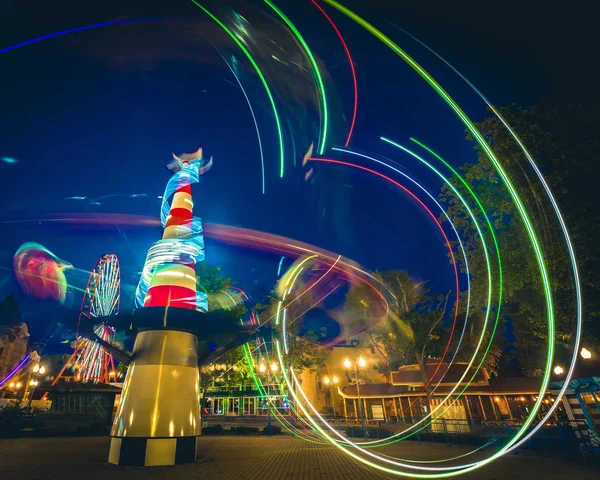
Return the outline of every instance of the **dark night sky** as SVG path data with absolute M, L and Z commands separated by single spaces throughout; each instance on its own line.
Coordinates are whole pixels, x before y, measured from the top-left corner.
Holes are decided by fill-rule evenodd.
M 314 185 L 302 182 L 303 171 L 293 164 L 290 146 L 286 177 L 280 180 L 273 124 L 262 88 L 248 68 L 240 72 L 255 106 L 264 141 L 267 166 L 267 196 L 260 195 L 260 165 L 254 126 L 244 97 L 209 41 L 227 53 L 239 54 L 228 39 L 191 1 L 153 2 L 4 1 L 0 2 L 0 48 L 65 29 L 123 18 L 164 18 L 70 34 L 0 54 L 0 157 L 16 158 L 19 163 L 0 167 L 0 221 L 36 218 L 58 212 L 119 212 L 156 216 L 168 173 L 164 169 L 171 152 L 193 151 L 200 143 L 215 160 L 215 166 L 195 191 L 197 212 L 206 222 L 227 223 L 292 237 L 348 256 L 373 269 L 404 268 L 416 276 L 430 280 L 437 290 L 447 290 L 453 281 L 440 234 L 412 200 L 369 174 L 321 164 Z M 486 115 L 483 103 L 438 60 L 388 22 L 410 31 L 456 66 L 496 104 L 532 105 L 552 94 L 575 98 L 591 91 L 594 77 L 589 70 L 594 48 L 590 14 L 583 11 L 552 10 L 546 2 L 402 2 L 373 0 L 347 3 L 406 49 L 449 90 L 475 121 Z M 392 53 L 345 17 L 327 8 L 348 42 L 355 60 L 359 84 L 359 110 L 353 146 L 390 156 L 437 192 L 440 184 L 423 169 L 378 141 L 382 134 L 406 144 L 410 135 L 422 139 L 459 166 L 476 155 L 465 139 L 464 128 L 430 89 Z M 148 246 L 159 237 L 160 230 L 133 228 L 103 230 L 24 224 L 0 224 L 0 296 L 20 292 L 10 272 L 12 255 L 23 241 L 36 241 L 79 268 L 89 269 L 100 255 L 110 250 L 120 255 L 128 284 L 134 285 Z M 348 65 L 336 36 L 310 2 L 297 0 L 277 3 L 299 27 L 327 72 L 335 130 L 333 143 L 342 144 L 351 104 L 351 86 Z M 278 257 L 208 243 L 207 257 L 256 295 L 273 285 Z M 293 95 L 278 99 L 291 115 L 298 150 L 306 150 L 315 118 L 296 107 L 296 99 L 312 95 L 301 80 L 286 86 Z M 266 21 L 270 38 L 282 44 L 290 43 L 285 30 Z M 76 196 L 97 199 L 98 206 L 65 198 Z M 263 53 L 272 48 L 263 38 L 256 43 Z M 283 61 L 294 61 L 294 52 L 280 52 Z M 285 88 L 277 71 L 268 80 Z M 40 305 L 29 299 L 31 312 Z M 210 7 L 228 2 L 205 2 Z

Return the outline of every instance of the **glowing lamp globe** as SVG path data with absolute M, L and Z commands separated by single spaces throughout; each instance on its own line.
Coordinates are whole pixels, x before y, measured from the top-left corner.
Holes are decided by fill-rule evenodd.
M 580 353 L 581 353 L 582 358 L 586 359 L 590 359 L 592 355 L 590 351 L 584 347 L 581 351 Z

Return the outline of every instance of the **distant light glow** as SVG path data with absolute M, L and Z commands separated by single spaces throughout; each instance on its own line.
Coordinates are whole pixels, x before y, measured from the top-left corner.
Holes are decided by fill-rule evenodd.
M 586 348 L 584 346 L 581 350 L 581 354 L 582 358 L 586 359 L 590 359 L 592 355 L 590 351 Z

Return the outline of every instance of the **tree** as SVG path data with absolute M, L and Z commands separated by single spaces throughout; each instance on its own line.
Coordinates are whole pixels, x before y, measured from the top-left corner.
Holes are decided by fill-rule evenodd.
M 478 345 L 481 339 L 480 347 L 476 356 L 473 362 L 475 368 L 480 365 L 492 376 L 498 376 L 500 372 L 501 363 L 505 354 L 499 344 L 498 339 L 494 340 L 491 335 L 491 329 L 484 330 L 485 320 L 483 312 L 475 312 L 471 311 L 469 316 L 467 328 L 464 335 L 456 333 L 450 343 L 449 349 L 447 353 L 447 358 L 455 358 L 455 361 L 462 362 L 470 362 L 475 354 Z M 448 340 L 448 331 L 442 339 L 441 344 L 445 344 Z M 483 339 L 480 338 L 483 332 Z
M 212 334 L 210 339 L 199 339 L 199 358 L 206 358 L 218 347 L 225 347 L 235 343 L 239 328 L 248 310 L 245 305 L 244 299 L 240 291 L 231 288 L 234 282 L 231 278 L 222 276 L 220 267 L 202 262 L 196 265 L 197 289 L 207 295 L 210 320 L 219 326 L 219 333 Z
M 245 358 L 244 347 L 239 347 L 231 350 L 220 356 L 214 364 L 204 366 L 200 368 L 200 386 L 202 393 L 202 407 L 205 403 L 207 390 L 213 386 L 219 386 L 231 389 L 244 384 L 253 376 Z
M 201 262 L 196 265 L 196 273 L 198 289 L 208 294 L 214 293 L 227 288 L 234 283 L 231 278 L 228 277 L 224 278 L 221 274 L 221 267 L 212 265 L 206 262 Z
M 381 272 L 381 276 L 389 291 L 393 293 L 396 300 L 390 306 L 390 330 L 387 334 L 395 348 L 403 352 L 403 363 L 415 363 L 419 365 L 423 382 L 426 387 L 426 393 L 430 394 L 429 378 L 426 365 L 429 358 L 435 358 L 439 353 L 439 343 L 443 329 L 443 322 L 449 299 L 449 293 L 445 296 L 436 295 L 426 288 L 424 282 L 416 282 L 404 271 Z
M 600 223 L 597 218 L 596 195 L 593 189 L 582 188 L 600 169 L 594 159 L 600 157 L 600 150 L 592 120 L 598 114 L 586 105 L 561 105 L 551 101 L 532 108 L 507 107 L 499 109 L 539 164 L 565 216 L 574 239 L 585 290 L 586 306 L 584 331 L 590 344 L 600 339 L 597 319 L 600 314 L 600 284 L 594 274 L 600 263 L 600 250 L 596 240 L 600 234 Z M 513 331 L 521 369 L 525 374 L 539 374 L 544 366 L 548 338 L 546 310 L 538 265 L 518 211 L 487 155 L 477 145 L 478 163 L 466 163 L 462 168 L 463 175 L 487 211 L 498 241 L 503 269 L 503 293 L 502 312 L 508 319 Z M 543 250 L 549 273 L 556 311 L 558 349 L 566 354 L 573 340 L 574 312 L 574 296 L 572 274 L 568 255 L 556 217 L 541 185 L 515 141 L 499 119 L 493 115 L 476 126 L 488 141 L 513 182 L 531 217 Z M 468 258 L 473 288 L 472 309 L 477 314 L 486 308 L 487 273 L 479 237 L 463 205 L 448 186 L 443 186 L 441 195 L 464 243 Z M 478 205 L 472 202 L 470 206 L 479 220 L 486 240 L 491 245 L 491 236 Z M 465 199 L 470 198 L 469 193 L 458 180 L 453 182 Z M 495 284 L 499 282 L 498 264 L 492 264 L 492 273 Z M 463 272 L 466 266 L 460 259 Z
M 5 327 L 3 332 L 0 332 L 0 334 L 5 335 L 8 341 L 13 341 L 18 337 L 22 330 L 21 319 L 18 303 L 14 296 L 15 295 L 10 295 L 0 302 L 0 325 Z
M 413 280 L 407 272 L 399 270 L 380 272 L 383 289 L 389 293 L 389 310 L 385 319 L 371 334 L 371 339 L 387 362 L 389 371 L 393 371 L 406 364 L 418 364 L 427 394 L 430 395 L 429 380 L 426 364 L 429 358 L 440 357 L 440 340 L 444 332 L 444 321 L 450 294 L 444 296 L 436 295 L 426 288 L 426 282 Z M 373 294 L 363 289 L 351 289 L 348 295 L 347 304 L 359 310 L 366 308 L 373 302 Z
M 307 369 L 314 373 L 323 366 L 328 357 L 328 352 L 319 344 L 319 340 L 326 336 L 326 330 L 322 329 L 319 336 L 312 331 L 308 331 L 305 335 L 300 336 L 295 332 L 288 333 L 288 354 L 283 353 L 286 364 L 291 366 L 298 377 L 302 372 Z
M 310 308 L 312 300 L 309 293 L 297 301 L 288 300 L 295 297 L 289 296 L 287 301 L 283 301 L 281 308 L 279 306 L 280 301 L 275 292 L 271 292 L 264 304 L 257 304 L 253 310 L 259 315 L 263 322 L 274 322 L 278 311 L 284 308 L 288 309 L 286 331 L 288 349 L 287 353 L 282 350 L 285 363 L 293 368 L 295 373 L 299 375 L 306 369 L 314 372 L 323 365 L 328 356 L 327 352 L 319 343 L 327 334 L 326 329 L 322 328 L 318 334 L 311 330 L 305 332 L 301 331 L 301 318 Z

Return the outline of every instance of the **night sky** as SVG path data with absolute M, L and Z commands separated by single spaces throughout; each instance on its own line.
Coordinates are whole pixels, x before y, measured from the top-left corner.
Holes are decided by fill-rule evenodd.
M 160 237 L 160 229 L 136 226 L 95 228 L 32 221 L 67 212 L 124 213 L 156 217 L 169 173 L 164 168 L 172 154 L 193 151 L 201 144 L 206 154 L 215 158 L 214 167 L 194 190 L 195 212 L 206 222 L 240 226 L 294 238 L 347 256 L 372 269 L 405 269 L 416 277 L 429 280 L 436 291 L 448 291 L 453 279 L 441 234 L 411 198 L 374 176 L 340 166 L 318 165 L 313 182 L 305 182 L 300 158 L 318 134 L 314 86 L 295 76 L 290 65 L 300 57 L 287 30 L 257 1 L 247 15 L 266 33 L 254 39 L 254 53 L 267 56 L 277 50 L 280 62 L 267 72 L 268 82 L 285 94 L 276 99 L 294 136 L 286 134 L 286 175 L 281 180 L 274 123 L 264 91 L 236 45 L 191 1 L 155 2 L 50 2 L 0 1 L 0 50 L 27 40 L 71 28 L 121 19 L 147 19 L 138 22 L 97 28 L 49 39 L 0 54 L 0 156 L 17 161 L 0 163 L 0 297 L 16 293 L 26 318 L 35 318 L 54 305 L 24 297 L 12 274 L 12 255 L 24 241 L 37 242 L 79 269 L 89 270 L 101 254 L 115 252 L 122 260 L 125 308 L 149 246 Z M 585 74 L 593 46 L 592 33 L 582 12 L 551 11 L 545 2 L 504 2 L 493 4 L 465 2 L 372 2 L 347 2 L 414 56 L 455 98 L 475 121 L 485 118 L 484 104 L 444 64 L 392 25 L 408 30 L 451 62 L 497 105 L 532 105 L 553 94 L 575 97 L 588 90 L 591 81 Z M 440 183 L 416 163 L 378 140 L 380 134 L 406 144 L 413 135 L 444 155 L 457 167 L 477 156 L 465 137 L 464 127 L 424 82 L 381 43 L 331 8 L 326 8 L 344 35 L 354 58 L 359 84 L 359 105 L 353 147 L 390 157 L 406 171 L 423 180 L 432 192 L 439 192 Z M 325 75 L 332 122 L 330 146 L 343 144 L 352 107 L 352 82 L 345 54 L 331 27 L 309 1 L 277 2 L 307 39 Z M 207 241 L 207 262 L 220 266 L 258 301 L 274 285 L 280 256 Z M 217 51 L 241 64 L 238 72 L 256 112 L 265 151 L 267 195 L 261 195 L 261 167 L 255 128 L 245 97 Z M 205 2 L 220 13 L 229 2 Z M 74 292 L 66 305 L 73 309 L 79 300 Z M 72 282 L 83 282 L 81 273 Z

